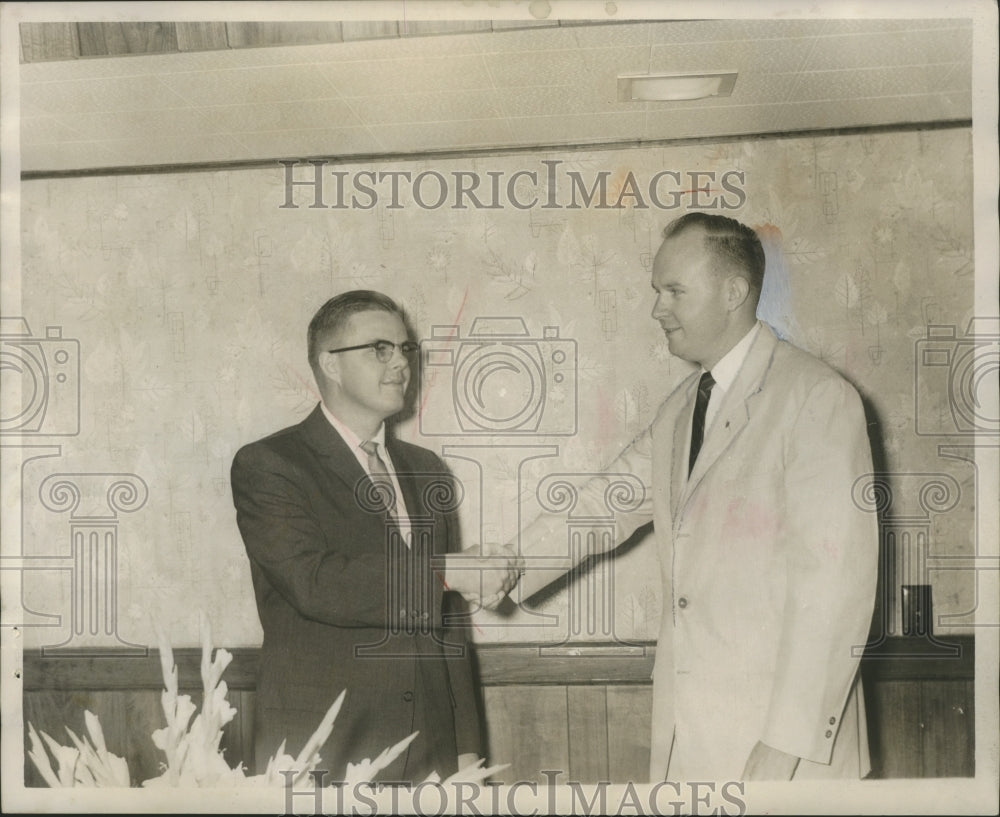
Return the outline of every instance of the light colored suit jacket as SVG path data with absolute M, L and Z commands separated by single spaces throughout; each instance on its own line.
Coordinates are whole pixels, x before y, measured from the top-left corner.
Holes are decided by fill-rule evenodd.
M 737 779 L 757 740 L 801 758 L 795 777 L 863 777 L 870 770 L 858 665 L 873 613 L 877 572 L 878 536 L 876 518 L 852 502 L 853 483 L 873 471 L 862 403 L 853 387 L 824 363 L 781 340 L 764 324 L 708 430 L 690 478 L 687 474 L 690 428 L 699 374 L 690 376 L 664 401 L 655 420 L 606 471 L 633 474 L 645 483 L 646 499 L 634 512 L 617 516 L 618 543 L 637 527 L 653 518 L 662 571 L 663 608 L 653 680 L 651 779 Z M 566 537 L 563 519 L 545 514 L 521 533 L 531 589 L 531 554 L 556 552 Z M 596 477 L 585 485 L 575 512 L 600 514 L 608 480 Z

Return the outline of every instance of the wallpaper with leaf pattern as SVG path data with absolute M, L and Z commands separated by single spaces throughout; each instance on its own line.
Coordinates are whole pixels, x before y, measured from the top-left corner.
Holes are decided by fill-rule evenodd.
M 104 631 L 73 634 L 73 643 L 152 643 L 151 617 L 164 621 L 175 644 L 198 642 L 198 611 L 208 613 L 218 645 L 254 645 L 260 637 L 247 560 L 236 525 L 228 478 L 232 456 L 241 445 L 302 419 L 318 401 L 305 353 L 305 327 L 316 308 L 333 294 L 356 287 L 377 288 L 402 301 L 422 339 L 451 324 L 466 339 L 475 318 L 522 318 L 534 349 L 561 342 L 570 362 L 560 383 L 545 369 L 546 406 L 539 435 L 465 434 L 447 392 L 456 372 L 446 367 L 424 386 L 425 414 L 401 422 L 397 434 L 443 453 L 466 489 L 461 512 L 466 542 L 508 540 L 537 507 L 536 484 L 551 473 L 586 475 L 614 457 L 653 417 L 658 405 L 690 368 L 672 357 L 651 315 L 650 265 L 661 228 L 683 209 L 422 209 L 404 197 L 402 209 L 284 209 L 284 170 L 276 166 L 253 169 L 35 180 L 22 183 L 22 315 L 37 338 L 51 325 L 79 344 L 79 431 L 56 438 L 53 425 L 21 440 L 50 447 L 16 454 L 22 486 L 22 554 L 40 568 L 23 573 L 28 645 L 66 642 L 78 604 L 111 604 Z M 974 553 L 974 470 L 966 460 L 939 454 L 940 443 L 959 443 L 948 395 L 948 368 L 924 366 L 918 354 L 930 324 L 956 327 L 945 347 L 961 350 L 972 307 L 971 137 L 966 128 L 927 131 L 743 141 L 687 146 L 488 156 L 337 166 L 339 170 L 473 171 L 542 171 L 541 159 L 557 159 L 589 180 L 604 169 L 620 180 L 630 169 L 641 183 L 662 169 L 745 172 L 746 202 L 730 214 L 760 229 L 768 254 L 768 282 L 761 314 L 787 337 L 844 373 L 861 391 L 869 407 L 880 469 L 898 474 L 893 512 L 925 519 L 911 533 L 925 540 L 919 559 Z M 538 612 L 477 615 L 479 640 L 653 639 L 661 601 L 655 549 L 646 541 L 575 579 L 577 590 L 550 592 Z M 84 523 L 40 497 L 47 476 L 58 474 L 135 474 L 149 493 L 137 507 L 111 515 L 116 551 L 106 557 L 117 594 L 81 599 L 74 592 L 70 536 Z M 975 578 L 967 569 L 930 572 L 936 610 L 960 631 L 968 629 L 975 604 Z M 921 506 L 922 485 L 942 473 L 950 496 L 929 510 Z M 573 623 L 569 614 L 593 590 L 591 622 Z M 54 411 L 75 411 L 73 392 L 53 389 Z

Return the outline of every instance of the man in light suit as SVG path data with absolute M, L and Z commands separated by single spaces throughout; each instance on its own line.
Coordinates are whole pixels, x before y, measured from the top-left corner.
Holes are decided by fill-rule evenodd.
M 430 568 L 432 556 L 457 549 L 459 532 L 453 504 L 455 488 L 442 461 L 428 450 L 390 438 L 383 422 L 403 410 L 416 343 L 410 341 L 399 306 L 381 293 L 359 290 L 337 295 L 318 310 L 308 329 L 308 355 L 322 399 L 305 421 L 242 448 L 233 460 L 232 484 L 237 520 L 249 556 L 257 605 L 264 634 L 256 692 L 255 757 L 259 773 L 286 738 L 286 753 L 296 756 L 342 689 L 348 692 L 329 741 L 320 750 L 327 783 L 343 778 L 346 763 L 370 758 L 417 730 L 421 733 L 379 780 L 420 783 L 433 770 L 446 777 L 481 755 L 479 716 L 469 656 L 463 636 L 442 627 L 445 590 Z
M 662 570 L 663 609 L 654 668 L 650 779 L 781 779 L 819 777 L 860 778 L 870 771 L 863 702 L 858 676 L 859 651 L 866 639 L 874 604 L 878 543 L 875 519 L 852 502 L 852 486 L 873 469 L 862 404 L 854 388 L 825 364 L 780 339 L 755 317 L 765 266 L 762 245 L 752 229 L 727 218 L 693 212 L 668 225 L 653 265 L 654 318 L 660 323 L 672 354 L 699 366 L 664 401 L 654 422 L 605 471 L 636 474 L 645 484 L 646 498 L 634 512 L 617 517 L 617 542 L 622 542 L 639 526 L 653 519 Z M 565 519 L 545 514 L 520 533 L 524 598 L 552 579 L 552 574 L 531 570 L 532 555 L 567 553 Z M 574 514 L 602 516 L 607 478 L 596 478 L 583 487 Z

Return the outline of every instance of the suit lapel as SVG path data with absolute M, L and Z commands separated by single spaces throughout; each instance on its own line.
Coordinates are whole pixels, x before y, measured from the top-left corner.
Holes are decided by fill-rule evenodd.
M 734 382 L 725 395 L 717 413 L 706 433 L 703 444 L 685 487 L 679 509 L 683 509 L 702 480 L 742 431 L 750 420 L 751 398 L 760 391 L 764 377 L 770 365 L 777 340 L 767 324 L 762 325 Z M 691 421 L 690 410 L 685 425 L 687 436 L 681 439 L 679 456 L 675 454 L 675 477 L 678 466 L 681 470 L 680 479 L 684 479 Z
M 687 497 L 693 492 L 702 479 L 745 426 L 749 418 L 746 402 L 746 394 L 737 392 L 738 380 L 726 394 L 710 427 L 706 432 L 704 441 L 688 480 Z
M 682 388 L 686 388 L 686 394 L 673 429 L 671 484 L 671 517 L 675 519 L 687 492 L 687 464 L 693 414 L 693 408 L 696 396 L 699 376 L 696 371 Z
M 300 425 L 306 444 L 326 463 L 328 472 L 343 482 L 348 489 L 353 492 L 359 481 L 366 478 L 366 473 L 348 445 L 326 418 L 318 403 L 316 408 Z
M 327 465 L 325 471 L 340 481 L 353 493 L 361 481 L 366 481 L 370 478 L 348 445 L 323 414 L 322 407 L 318 404 L 315 410 L 299 425 L 307 444 Z M 411 521 L 427 513 L 420 491 L 420 480 L 415 473 L 402 448 L 390 434 L 387 428 L 386 444 L 402 493 L 408 517 Z

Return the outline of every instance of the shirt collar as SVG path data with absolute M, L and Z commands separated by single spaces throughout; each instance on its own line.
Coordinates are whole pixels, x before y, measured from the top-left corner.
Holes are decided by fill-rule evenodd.
M 759 331 L 760 322 L 756 321 L 754 325 L 744 336 L 712 369 L 711 373 L 716 385 L 723 391 L 727 391 L 734 381 L 748 354 L 751 346 Z
M 356 452 L 365 440 L 362 439 L 330 412 L 325 403 L 321 402 L 320 404 L 324 415 L 332 426 L 340 435 L 352 450 Z M 382 423 L 375 434 L 370 439 L 378 444 L 381 450 L 385 450 L 385 424 Z

